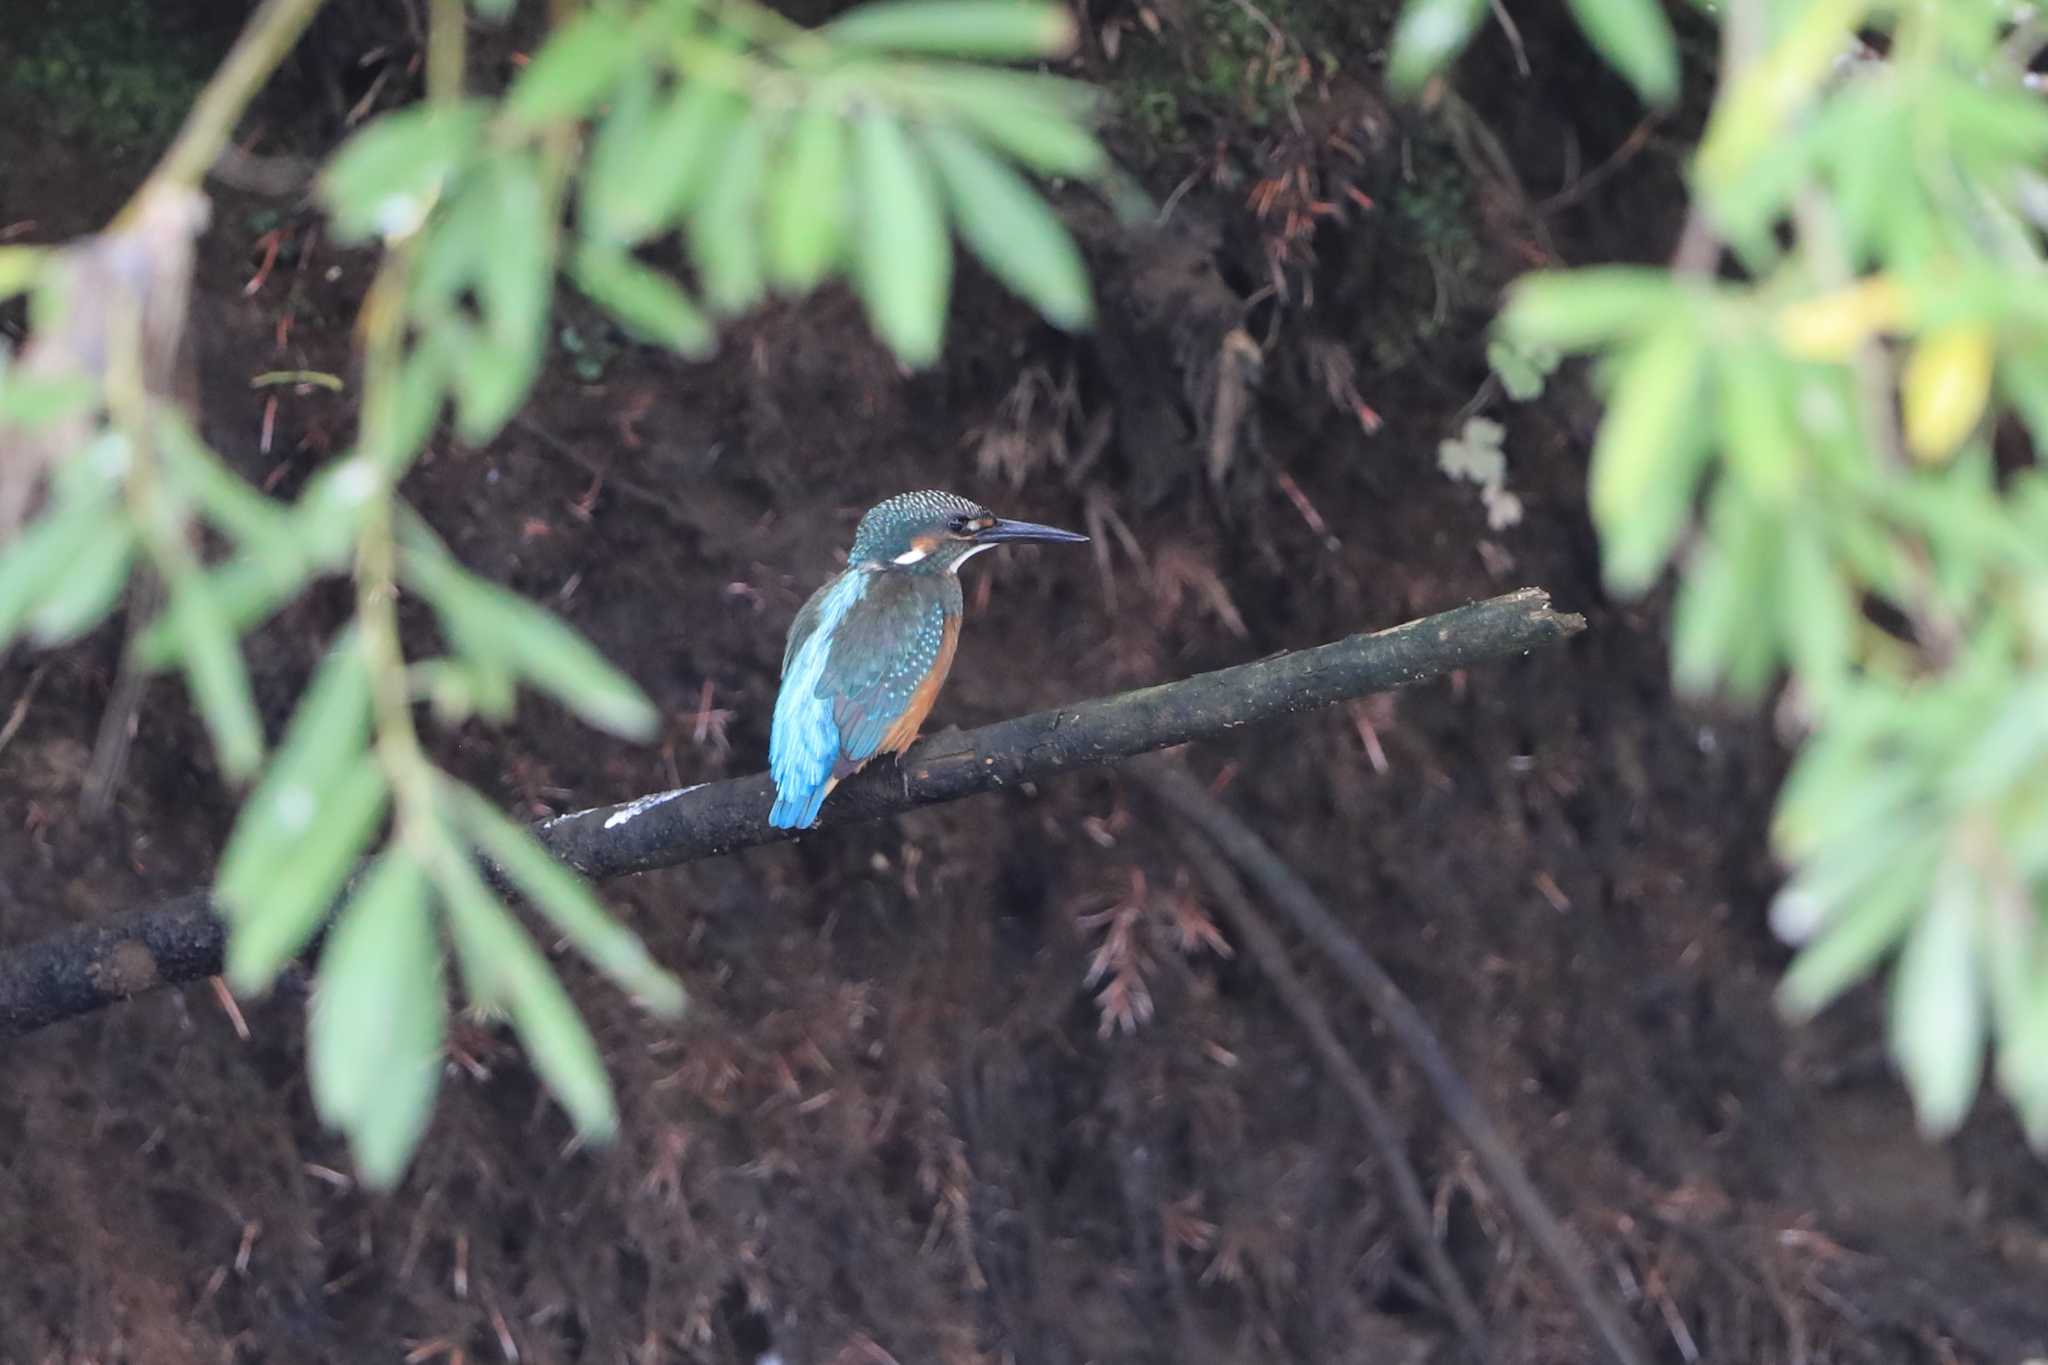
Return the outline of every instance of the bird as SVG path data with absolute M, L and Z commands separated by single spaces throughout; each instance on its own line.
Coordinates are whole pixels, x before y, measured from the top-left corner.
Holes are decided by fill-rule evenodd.
M 770 768 L 777 793 L 768 821 L 778 829 L 809 829 L 835 786 L 885 750 L 899 756 L 916 740 L 952 665 L 965 605 L 957 571 L 974 555 L 1003 544 L 1021 542 L 1086 543 L 1087 536 L 1045 525 L 999 518 L 978 503 L 950 493 L 927 490 L 899 494 L 874 506 L 860 520 L 844 569 L 818 589 L 795 616 L 788 635 L 771 729 Z

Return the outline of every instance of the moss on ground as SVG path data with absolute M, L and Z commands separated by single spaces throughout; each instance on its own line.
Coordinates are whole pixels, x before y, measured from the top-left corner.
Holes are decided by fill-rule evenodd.
M 167 142 L 217 62 L 241 16 L 233 5 L 212 5 L 186 13 L 183 6 L 154 4 L 149 0 L 99 0 L 93 4 L 61 6 L 49 0 L 29 0 L 10 20 L 9 42 L 0 51 L 0 94 L 17 117 L 29 118 L 59 137 L 84 141 L 103 151 L 148 153 Z
M 1111 82 L 1127 124 L 1150 149 L 1163 156 L 1183 149 L 1221 126 L 1255 133 L 1283 125 L 1297 104 L 1312 99 L 1317 88 L 1339 73 L 1338 52 L 1376 51 L 1387 22 L 1383 4 L 1334 4 L 1324 0 L 1192 0 L 1180 12 L 1180 23 L 1155 39 L 1141 32 L 1130 34 Z

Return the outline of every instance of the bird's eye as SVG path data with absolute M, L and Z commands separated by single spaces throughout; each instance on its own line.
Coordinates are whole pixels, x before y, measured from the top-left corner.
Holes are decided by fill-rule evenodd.
M 964 514 L 957 514 L 950 518 L 949 525 L 950 531 L 957 534 L 964 534 L 970 530 L 970 518 Z

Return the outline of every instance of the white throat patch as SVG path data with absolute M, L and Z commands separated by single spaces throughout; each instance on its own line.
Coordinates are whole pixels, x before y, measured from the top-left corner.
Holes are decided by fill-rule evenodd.
M 974 545 L 958 557 L 949 567 L 951 572 L 957 574 L 960 566 L 976 555 L 984 551 L 997 548 L 994 542 Z
M 929 551 L 915 546 L 909 550 L 893 558 L 892 562 L 897 565 L 904 566 L 913 565 L 928 557 Z

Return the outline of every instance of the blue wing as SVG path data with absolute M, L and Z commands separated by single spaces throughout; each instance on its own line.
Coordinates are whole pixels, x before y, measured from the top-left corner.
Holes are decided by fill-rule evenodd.
M 770 823 L 785 829 L 811 826 L 832 786 L 876 755 L 948 648 L 946 616 L 959 614 L 959 585 L 950 577 L 927 579 L 851 571 L 813 597 L 793 626 L 771 738 L 771 771 L 779 788 Z
M 820 693 L 835 632 L 851 607 L 862 598 L 873 577 L 868 573 L 846 572 L 820 589 L 799 613 L 791 628 L 772 725 L 769 767 L 779 793 L 769 816 L 772 827 L 805 829 L 815 821 L 840 759 L 839 732 L 830 698 Z

